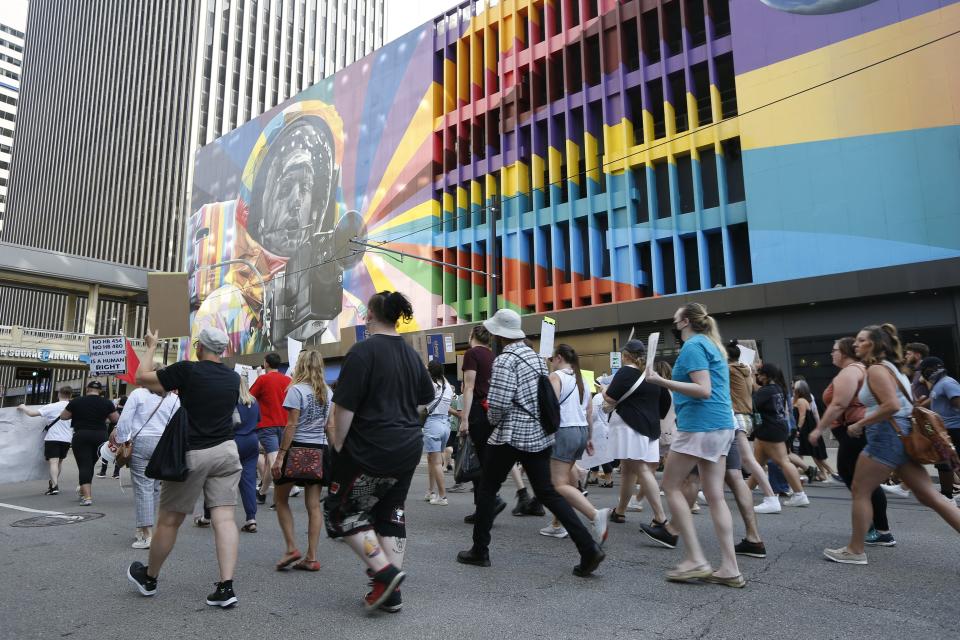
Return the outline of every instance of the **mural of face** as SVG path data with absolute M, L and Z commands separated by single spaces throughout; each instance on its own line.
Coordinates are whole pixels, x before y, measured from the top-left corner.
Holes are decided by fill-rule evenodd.
M 765 4 L 772 8 L 792 13 L 808 15 L 819 15 L 843 12 L 855 9 L 872 3 L 877 0 L 760 0 Z
M 312 155 L 309 151 L 297 148 L 282 148 L 272 159 L 267 169 L 267 176 L 262 203 L 264 215 L 261 221 L 261 235 L 263 244 L 280 255 L 291 256 L 309 232 L 313 217 L 312 208 L 313 204 L 312 197 L 314 186 L 314 171 L 311 165 Z

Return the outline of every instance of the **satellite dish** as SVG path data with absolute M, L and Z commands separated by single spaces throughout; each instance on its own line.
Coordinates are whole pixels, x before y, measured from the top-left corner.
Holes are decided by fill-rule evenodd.
M 365 249 L 361 246 L 352 242 L 354 239 L 364 244 L 367 240 L 367 230 L 362 217 L 357 211 L 351 210 L 342 215 L 337 224 L 334 234 L 334 250 L 338 265 L 345 271 L 351 269 L 359 264 L 363 256 Z

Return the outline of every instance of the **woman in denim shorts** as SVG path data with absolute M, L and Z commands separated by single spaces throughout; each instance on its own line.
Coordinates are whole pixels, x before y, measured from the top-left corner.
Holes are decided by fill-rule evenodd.
M 868 564 L 863 543 L 873 518 L 871 495 L 895 470 L 922 504 L 931 508 L 956 530 L 960 533 L 960 509 L 956 504 L 943 500 L 934 488 L 927 471 L 919 464 L 908 457 L 904 445 L 890 422 L 895 422 L 902 434 L 909 434 L 911 427 L 910 416 L 913 408 L 909 393 L 910 383 L 898 369 L 903 360 L 901 343 L 895 327 L 890 324 L 867 326 L 857 334 L 854 348 L 857 356 L 868 368 L 865 383 L 859 392 L 859 400 L 867 408 L 864 417 L 848 427 L 848 434 L 855 438 L 866 432 L 867 444 L 857 461 L 852 487 L 853 529 L 850 540 L 844 548 L 824 549 L 824 556 L 831 561 L 847 564 Z
M 551 370 L 550 381 L 560 403 L 561 422 L 556 434 L 550 461 L 551 480 L 554 487 L 573 508 L 583 514 L 592 524 L 591 532 L 598 545 L 602 545 L 606 538 L 610 509 L 596 509 L 577 487 L 578 475 L 574 471 L 574 465 L 586 452 L 593 456 L 591 394 L 585 386 L 581 373 L 579 356 L 573 348 L 566 344 L 558 344 L 550 360 Z M 567 537 L 568 533 L 555 517 L 552 522 L 540 530 L 541 535 L 559 538 Z

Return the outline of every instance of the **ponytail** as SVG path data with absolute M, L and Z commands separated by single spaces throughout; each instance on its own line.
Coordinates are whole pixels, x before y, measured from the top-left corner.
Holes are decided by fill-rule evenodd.
M 579 356 L 575 350 L 570 345 L 564 344 L 559 344 L 555 349 L 554 354 L 560 357 L 565 361 L 570 364 L 574 372 L 577 388 L 581 403 L 585 397 L 585 386 L 582 375 Z
M 413 308 L 408 298 L 400 292 L 381 291 L 373 295 L 368 302 L 368 313 L 372 314 L 374 318 L 388 325 L 395 326 L 401 318 L 406 324 L 413 320 Z
M 903 354 L 902 345 L 896 327 L 892 324 L 887 323 L 880 325 L 869 325 L 861 330 L 867 332 L 872 343 L 872 352 L 862 359 L 865 365 L 875 364 L 882 360 L 887 360 L 897 367 L 901 367 L 903 363 Z
M 726 349 L 723 343 L 716 320 L 708 314 L 706 306 L 700 303 L 693 302 L 685 305 L 681 308 L 681 317 L 689 321 L 692 329 L 697 333 L 705 335 L 709 339 L 717 346 L 721 353 L 724 353 Z

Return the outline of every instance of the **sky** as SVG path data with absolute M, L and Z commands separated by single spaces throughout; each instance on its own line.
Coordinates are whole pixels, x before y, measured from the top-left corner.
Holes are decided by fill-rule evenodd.
M 386 41 L 389 42 L 419 26 L 448 9 L 458 4 L 463 0 L 386 0 Z M 1 3 L 8 0 L 0 0 Z
M 25 30 L 28 4 L 27 0 L 0 0 L 0 23 L 16 28 L 21 31 Z M 392 2 L 397 2 L 397 0 L 389 0 Z

